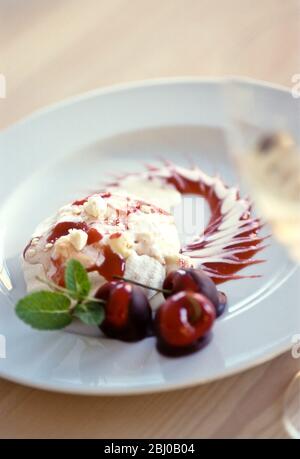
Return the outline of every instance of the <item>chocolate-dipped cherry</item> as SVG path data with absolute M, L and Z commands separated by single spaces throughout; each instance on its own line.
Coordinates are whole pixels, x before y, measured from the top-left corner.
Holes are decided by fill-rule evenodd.
M 158 309 L 155 319 L 155 329 L 158 340 L 159 347 L 172 348 L 178 349 L 187 348 L 192 350 L 199 340 L 205 336 L 211 329 L 216 317 L 215 307 L 207 297 L 198 293 L 190 292 L 180 292 L 168 298 Z
M 99 328 L 109 337 L 126 341 L 137 341 L 143 339 L 148 333 L 151 325 L 152 313 L 148 300 L 141 289 L 128 283 L 112 281 L 105 284 L 97 291 L 95 297 L 106 302 L 105 307 L 105 318 Z
M 219 297 L 217 289 L 213 281 L 203 271 L 190 268 L 185 269 L 179 269 L 175 271 L 170 272 L 165 279 L 163 286 L 163 290 L 165 298 L 168 298 L 169 296 L 182 291 L 190 291 L 194 292 L 199 293 L 207 297 L 212 302 L 215 307 L 216 311 L 216 315 L 219 316 Z

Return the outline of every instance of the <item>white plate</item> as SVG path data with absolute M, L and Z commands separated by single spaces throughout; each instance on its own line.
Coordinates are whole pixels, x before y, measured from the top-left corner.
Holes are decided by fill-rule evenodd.
M 229 311 L 217 321 L 212 342 L 202 352 L 176 359 L 162 356 L 156 351 L 154 337 L 135 344 L 127 344 L 107 339 L 89 338 L 64 332 L 39 332 L 32 330 L 14 316 L 13 305 L 25 292 L 20 263 L 20 254 L 35 225 L 59 206 L 96 188 L 113 172 L 143 169 L 142 164 L 163 156 L 183 165 L 187 164 L 187 155 L 209 173 L 219 171 L 227 183 L 236 181 L 227 153 L 223 135 L 224 117 L 221 101 L 222 80 L 208 80 L 178 79 L 115 87 L 90 93 L 41 111 L 3 132 L 0 136 L 1 166 L 0 200 L 1 242 L 0 252 L 5 258 L 14 287 L 10 294 L 0 293 L 0 334 L 5 335 L 7 359 L 0 359 L 0 375 L 5 378 L 36 387 L 58 391 L 87 394 L 128 394 L 160 391 L 189 386 L 217 379 L 245 369 L 273 357 L 289 348 L 292 336 L 299 331 L 299 270 L 287 259 L 283 250 L 273 241 L 264 253 L 267 263 L 248 269 L 249 273 L 258 272 L 264 275 L 261 279 L 230 282 L 221 287 L 229 294 Z M 239 82 L 275 102 L 274 106 L 290 94 L 283 89 L 247 81 Z

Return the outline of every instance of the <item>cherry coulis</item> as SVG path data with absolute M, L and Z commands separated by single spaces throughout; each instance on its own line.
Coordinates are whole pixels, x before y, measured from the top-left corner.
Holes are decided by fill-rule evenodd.
M 216 285 L 217 284 L 230 280 L 243 278 L 243 276 L 237 276 L 236 273 L 246 267 L 255 264 L 263 262 L 263 260 L 251 260 L 252 257 L 263 248 L 260 245 L 264 238 L 258 236 L 258 233 L 262 226 L 259 219 L 255 218 L 246 227 L 244 232 L 240 232 L 238 236 L 233 237 L 232 244 L 224 249 L 229 251 L 235 248 L 235 253 L 229 257 L 230 262 L 206 262 L 202 264 L 205 269 Z M 200 249 L 206 247 L 206 238 L 211 235 L 217 232 L 219 227 L 223 220 L 221 209 L 223 201 L 217 196 L 213 188 L 200 180 L 195 181 L 184 176 L 177 172 L 175 168 L 170 167 L 170 177 L 161 177 L 166 183 L 172 185 L 183 195 L 195 195 L 203 197 L 207 202 L 211 212 L 211 216 L 208 224 L 204 232 L 204 236 L 202 242 L 189 244 L 186 247 L 182 248 L 182 252 L 187 252 Z M 241 218 L 241 222 L 245 219 L 249 218 L 250 213 L 247 210 Z M 154 166 L 152 172 L 159 171 Z M 252 278 L 258 276 L 248 276 Z M 239 196 L 237 191 L 237 198 Z

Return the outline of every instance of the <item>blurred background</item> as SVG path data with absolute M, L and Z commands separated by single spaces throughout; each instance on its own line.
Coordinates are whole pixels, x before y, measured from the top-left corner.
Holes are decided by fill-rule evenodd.
M 240 75 L 281 84 L 291 88 L 293 76 L 300 75 L 300 0 L 0 0 L 0 75 L 5 77 L 7 90 L 5 99 L 0 95 L 0 129 L 4 128 L 38 108 L 82 92 L 112 84 L 145 79 L 182 76 L 209 77 L 229 75 Z M 206 437 L 265 438 L 281 438 L 287 436 L 282 423 L 282 395 L 300 364 L 288 353 L 246 372 L 218 382 L 178 392 L 126 398 L 87 398 L 53 394 L 19 386 L 2 379 L 0 383 L 0 437 L 80 437 L 135 438 L 139 437 L 192 438 Z
M 214 76 L 238 74 L 291 86 L 292 75 L 300 72 L 300 0 L 83 0 L 0 0 L 0 74 L 4 74 L 7 82 L 7 98 L 0 103 L 0 129 L 37 108 L 69 96 L 98 87 L 126 81 L 173 76 Z

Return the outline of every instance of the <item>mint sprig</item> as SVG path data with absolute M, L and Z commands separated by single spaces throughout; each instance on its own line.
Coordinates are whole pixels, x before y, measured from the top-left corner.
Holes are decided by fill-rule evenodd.
M 26 323 L 36 329 L 43 330 L 56 330 L 64 328 L 71 323 L 74 317 L 77 318 L 87 325 L 100 325 L 105 318 L 104 303 L 103 301 L 89 296 L 91 285 L 87 272 L 80 262 L 72 259 L 68 261 L 65 271 L 65 288 L 59 286 L 52 282 L 39 278 L 39 280 L 47 285 L 52 291 L 40 291 L 29 294 L 20 300 L 17 304 L 15 310 L 18 317 Z
M 25 297 L 18 302 L 16 306 L 16 312 L 19 318 L 34 328 L 41 330 L 51 330 L 64 328 L 72 322 L 72 316 L 70 313 L 70 307 L 71 301 L 64 294 L 47 291 L 41 291 L 39 292 L 35 292 Z
M 87 302 L 89 303 L 84 303 L 78 304 L 74 310 L 74 316 L 81 320 L 81 321 L 87 325 L 100 325 L 104 319 L 104 308 L 102 307 L 99 308 L 99 303 L 91 302 Z
M 65 283 L 66 287 L 69 291 L 69 294 L 75 299 L 79 300 L 83 300 L 90 292 L 91 288 L 91 284 L 87 274 L 87 272 L 83 266 L 78 260 L 72 259 L 67 264 L 65 271 Z

